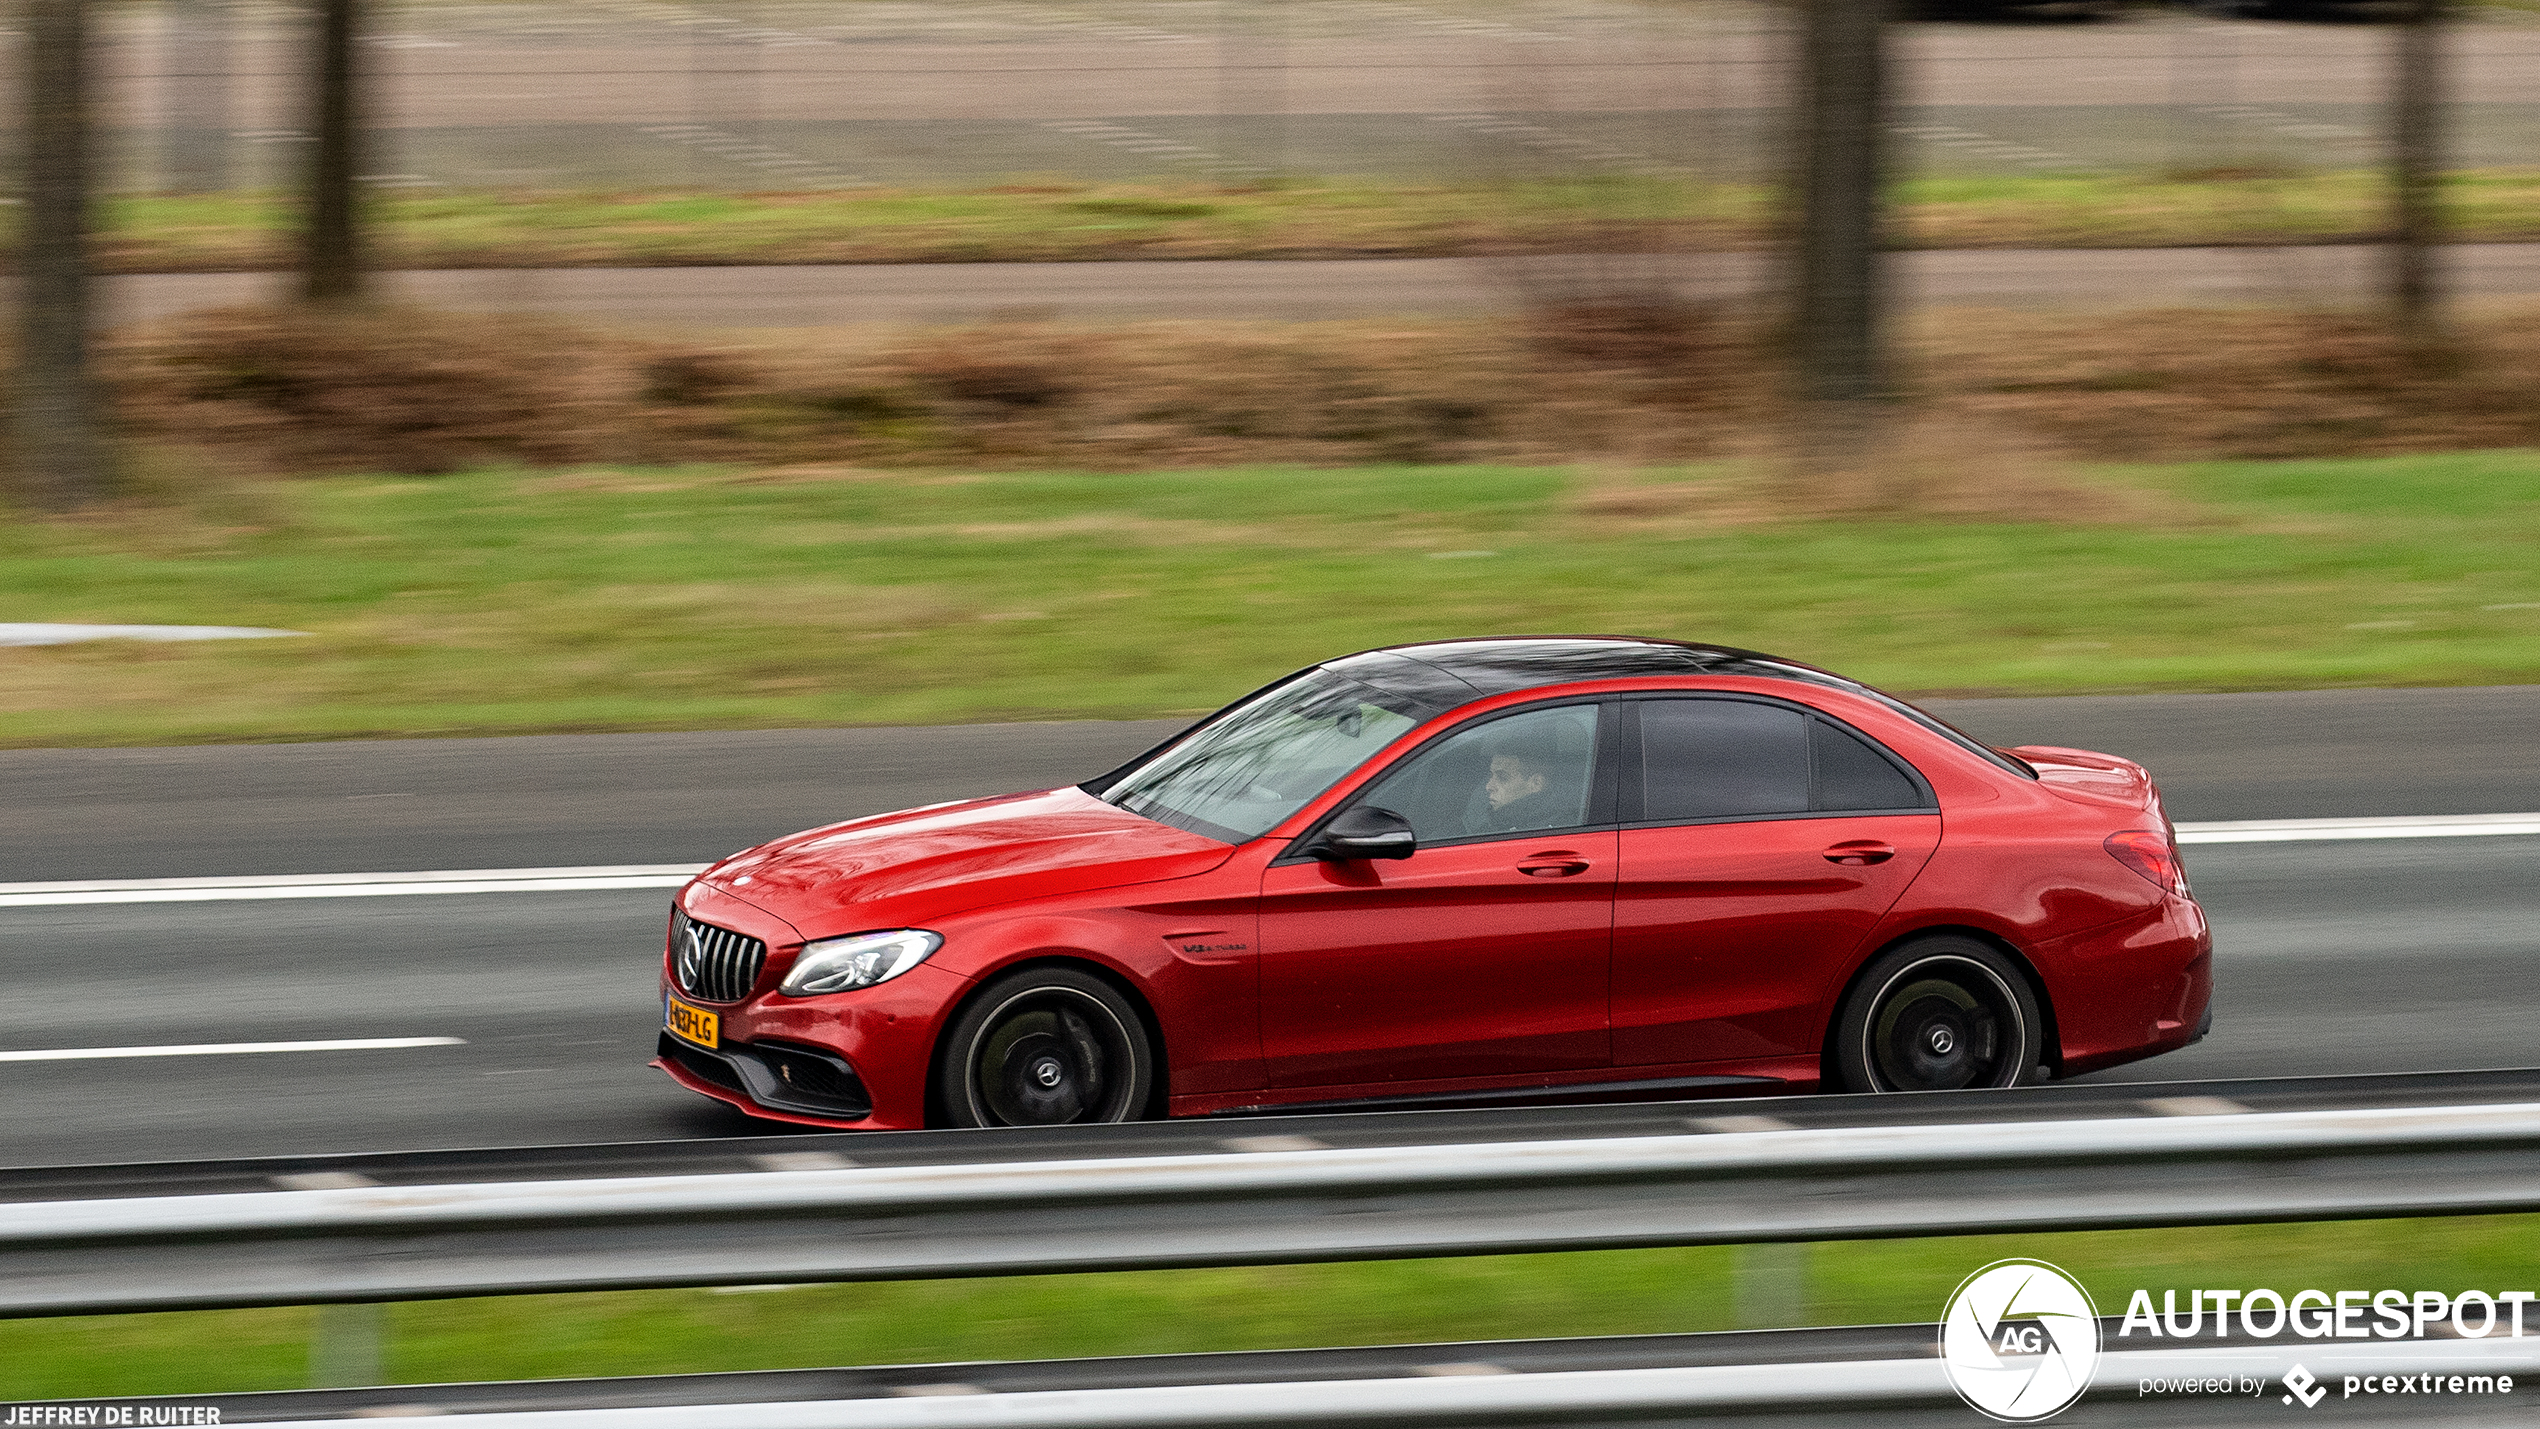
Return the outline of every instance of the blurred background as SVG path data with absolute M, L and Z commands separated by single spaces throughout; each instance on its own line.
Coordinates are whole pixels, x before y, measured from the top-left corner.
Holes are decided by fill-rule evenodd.
M 1769 181 L 1782 166 L 1791 11 L 1762 3 L 1158 0 L 1147 3 L 714 3 L 423 3 L 366 6 L 366 66 L 375 76 L 368 183 L 388 189 L 805 191 L 983 185 L 1026 174 L 1084 182 L 1344 177 L 1410 183 L 1647 178 L 1685 184 Z M 2227 176 L 2220 168 L 2324 173 L 2379 164 L 2390 38 L 2369 2 L 2179 7 L 2055 0 L 1911 15 L 1897 39 L 1893 129 L 1900 177 Z M 99 10 L 106 185 L 115 192 L 193 194 L 289 187 L 308 128 L 301 83 L 305 20 L 295 6 L 168 0 Z M 2470 168 L 2521 165 L 2540 136 L 2540 11 L 2488 5 L 2459 17 L 2452 162 Z
M 1769 649 L 1948 705 L 1987 735 L 2145 754 L 2185 820 L 2500 814 L 2533 807 L 2527 688 L 2540 666 L 2540 6 L 2400 0 L 1876 5 L 1597 0 L 578 0 L 553 4 L 24 0 L 0 50 L 13 346 L 0 614 L 53 633 L 0 642 L 0 821 L 15 879 L 184 878 L 701 860 L 827 818 L 1077 778 L 1268 678 L 1351 649 L 1485 631 L 1616 630 Z M 0 1324 L 0 1394 L 161 1393 L 405 1381 L 1919 1320 L 1993 1255 L 2048 1254 L 2115 1292 L 2195 1283 L 2531 1283 L 2532 1224 L 2511 1218 L 1746 1249 L 415 1304 L 360 1322 L 294 1309 Z M 467 1033 L 466 1056 L 327 1063 L 240 1057 L 188 1078 L 148 1061 L 63 1062 L 11 1072 L 6 1160 L 47 1163 L 735 1136 L 747 1130 L 649 1073 L 660 896 L 17 910 L 6 931 L 63 1046 Z M 2145 1078 L 2374 1075 L 2529 1060 L 2528 853 L 2518 837 L 2196 851 L 2233 1020 Z M 296 637 L 163 642 L 98 635 L 160 623 Z M 96 996 L 103 967 L 147 994 Z
M 1197 0 L 1107 4 L 426 3 L 362 8 L 363 191 L 378 203 L 382 263 L 415 266 L 1051 257 L 1270 257 L 1695 251 L 1767 248 L 1807 110 L 1795 58 L 1801 12 L 1771 5 Z M 2359 0 L 2195 7 L 2052 0 L 2045 4 L 1927 6 L 1897 27 L 1879 134 L 1895 201 L 1894 241 L 1923 247 L 2314 243 L 2379 235 L 2386 224 L 2372 176 L 2390 159 L 2394 4 Z M 271 267 L 311 145 L 308 22 L 295 7 L 171 0 L 95 12 L 99 191 L 110 194 L 108 267 Z M 2451 168 L 2509 181 L 2540 131 L 2539 12 L 2491 5 L 2457 15 L 2445 44 L 2443 159 Z M 2152 291 L 2167 298 L 2267 282 L 2352 290 L 2356 279 L 2333 261 L 2181 270 Z M 804 204 L 889 195 L 900 205 L 808 232 Z M 1763 282 L 1759 264 L 1708 264 L 1686 279 L 1748 292 Z M 2035 297 L 2078 296 L 2089 278 L 2037 276 Z M 750 199 L 738 208 L 631 202 L 676 194 Z M 2474 207 L 2521 211 L 2522 184 L 2507 182 Z

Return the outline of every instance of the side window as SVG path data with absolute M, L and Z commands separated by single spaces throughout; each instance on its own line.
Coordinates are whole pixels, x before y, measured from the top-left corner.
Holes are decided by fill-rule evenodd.
M 1789 707 L 1726 699 L 1647 700 L 1639 705 L 1642 753 L 1641 818 L 1652 821 L 1687 821 L 1804 812 L 1810 808 L 1810 718 Z
M 1410 820 L 1421 845 L 1579 826 L 1587 820 L 1599 709 L 1595 704 L 1537 710 L 1482 722 L 1453 734 L 1417 754 L 1374 784 L 1359 802 L 1394 810 Z
M 1925 808 L 1928 804 L 1912 780 L 1862 738 L 1830 722 L 1814 720 L 1812 737 L 1815 759 L 1815 788 L 1812 808 L 1833 811 L 1860 811 Z

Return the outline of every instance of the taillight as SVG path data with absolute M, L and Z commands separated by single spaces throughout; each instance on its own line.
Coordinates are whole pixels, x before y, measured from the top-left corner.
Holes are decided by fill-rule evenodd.
M 2183 896 L 2189 893 L 2183 862 L 2173 842 L 2166 832 L 2147 830 L 2128 830 L 2110 834 L 2103 844 L 2108 853 L 2137 874 L 2166 891 Z

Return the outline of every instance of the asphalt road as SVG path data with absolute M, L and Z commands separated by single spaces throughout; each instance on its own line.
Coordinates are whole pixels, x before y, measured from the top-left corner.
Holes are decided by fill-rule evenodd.
M 1462 316 L 1498 313 L 1601 284 L 1664 285 L 1693 300 L 1739 299 L 1764 293 L 1774 276 L 1764 254 L 1725 252 L 1660 257 L 1347 259 L 450 270 L 405 271 L 383 276 L 399 299 L 460 310 L 549 313 L 586 321 L 661 327 L 800 328 L 869 323 L 943 323 L 1014 317 L 1095 321 L 1146 319 L 1317 320 L 1403 315 Z M 2361 247 L 1921 250 L 1893 256 L 1897 285 L 1906 302 L 1927 307 L 2138 307 L 2165 305 L 2316 305 L 2366 297 L 2378 279 L 2378 251 Z M 134 274 L 105 279 L 100 326 L 159 320 L 190 311 L 277 299 L 288 289 L 287 273 Z M 2478 244 L 2449 249 L 2445 268 L 2458 293 L 2474 299 L 2540 295 L 2540 244 Z
M 643 1069 L 657 1014 L 651 975 L 666 895 L 628 892 L 66 907 L 0 910 L 0 958 L 16 997 L 0 1048 L 105 1047 L 358 1037 L 457 1036 L 466 1046 L 370 1051 L 0 1065 L 0 1161 L 23 1164 L 729 1135 L 749 1125 Z M 858 812 L 1085 776 L 1136 750 L 1169 725 L 1059 725 L 0 753 L 2 880 L 700 861 L 776 832 Z M 2205 1045 L 2105 1076 L 2133 1080 L 2520 1066 L 2539 1061 L 2540 997 L 2527 973 L 2540 947 L 2529 891 L 2535 840 L 2511 837 L 2198 847 L 2192 871 L 2219 933 L 2220 1022 Z M 1991 740 L 2078 743 L 2143 757 L 2161 775 L 2182 820 L 2539 810 L 2538 688 L 1959 702 L 1946 711 Z

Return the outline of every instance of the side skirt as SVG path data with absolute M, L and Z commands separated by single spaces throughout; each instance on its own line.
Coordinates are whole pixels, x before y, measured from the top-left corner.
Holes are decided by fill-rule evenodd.
M 1265 1104 L 1226 1108 L 1202 1114 L 1208 1116 L 1254 1116 L 1315 1113 L 1349 1110 L 1404 1110 L 1513 1105 L 1557 1105 L 1586 1100 L 1667 1100 L 1679 1093 L 1705 1091 L 1729 1087 L 1767 1087 L 1784 1085 L 1782 1079 L 1762 1076 L 1701 1076 L 1680 1078 L 1587 1083 Z

